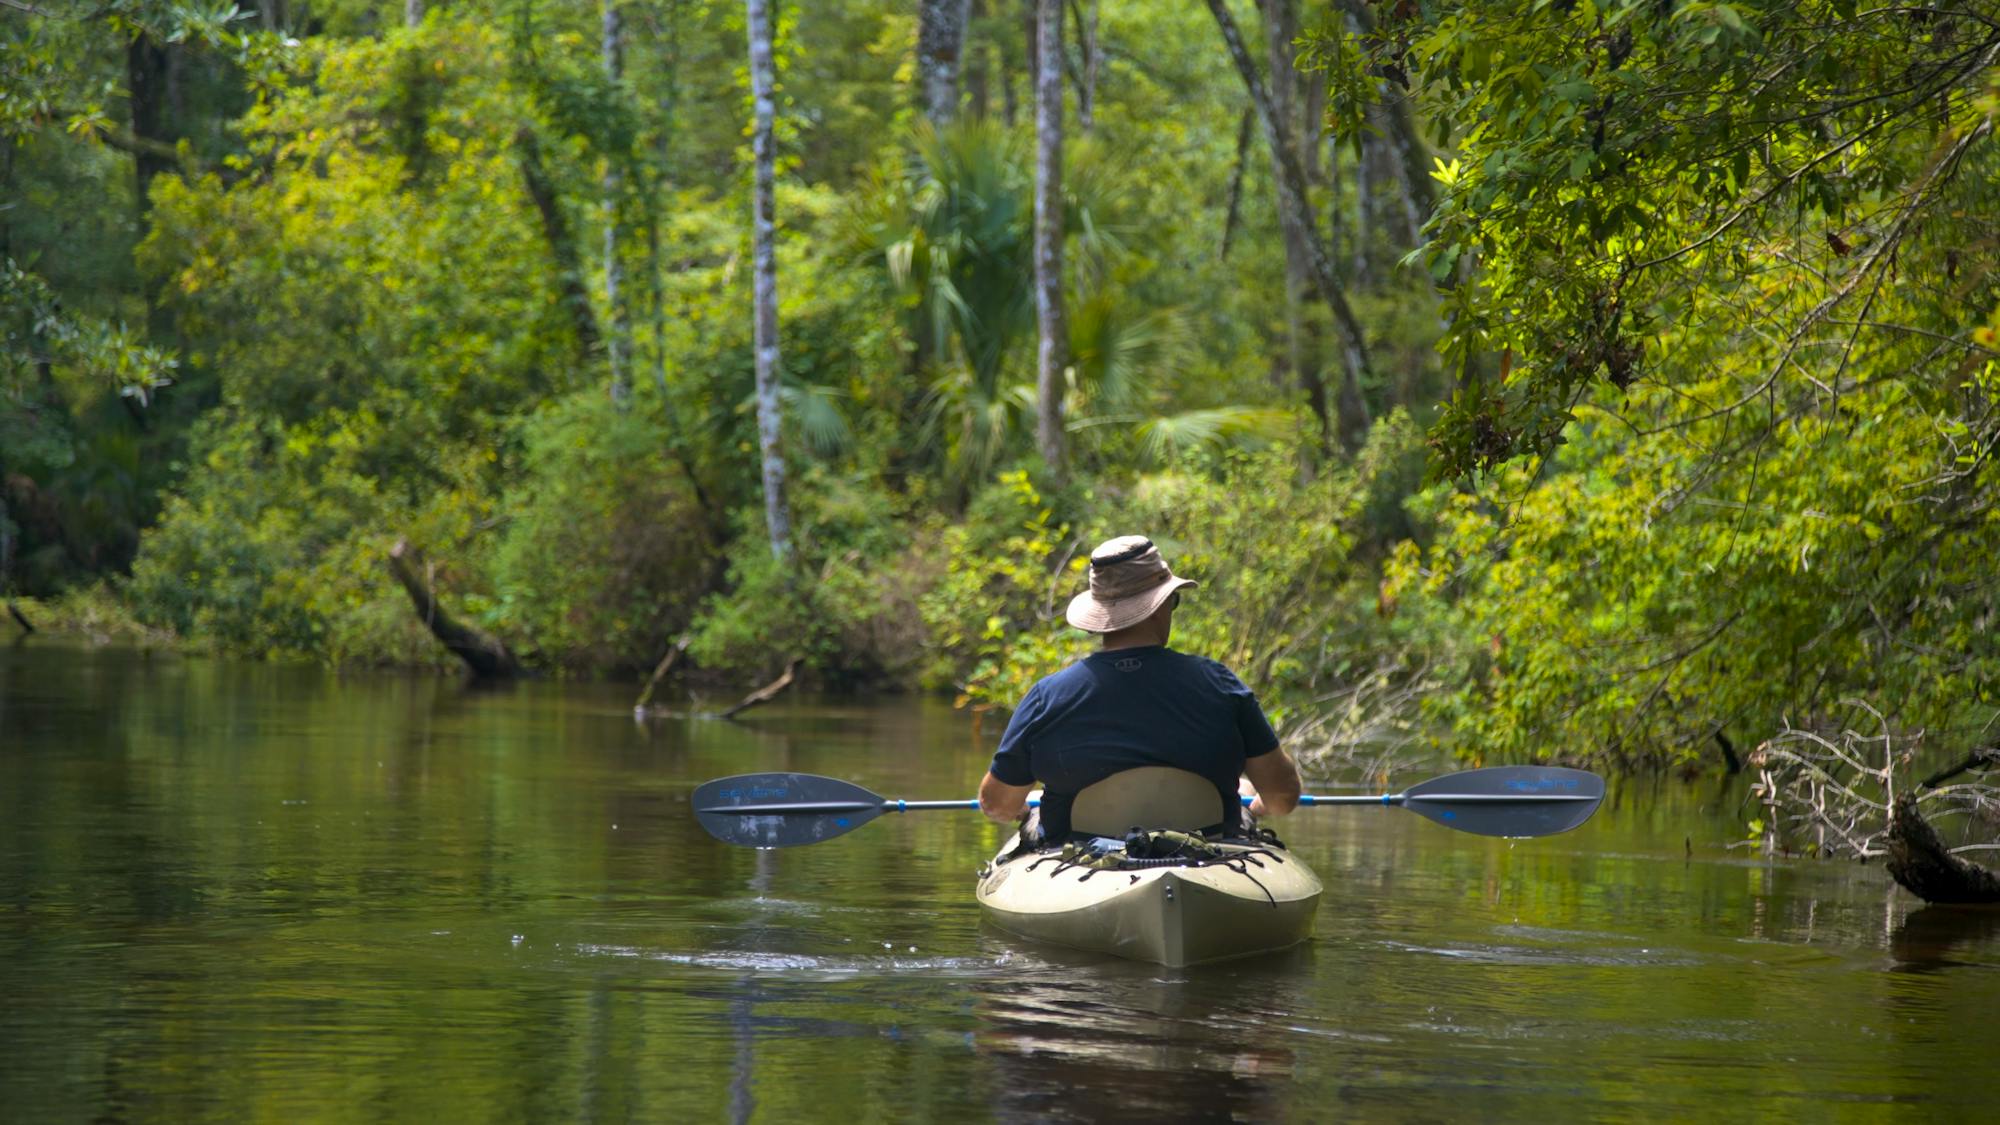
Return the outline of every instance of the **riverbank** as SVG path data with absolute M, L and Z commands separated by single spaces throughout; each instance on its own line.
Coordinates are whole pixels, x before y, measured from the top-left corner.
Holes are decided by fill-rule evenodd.
M 43 635 L 76 639 L 100 646 L 113 644 L 145 649 L 169 649 L 177 651 L 197 651 L 201 649 L 171 631 L 143 623 L 124 600 L 104 580 L 87 586 L 75 588 L 51 598 L 17 598 L 7 600 L 7 618 L 0 621 L 0 632 L 14 630 L 19 635 Z

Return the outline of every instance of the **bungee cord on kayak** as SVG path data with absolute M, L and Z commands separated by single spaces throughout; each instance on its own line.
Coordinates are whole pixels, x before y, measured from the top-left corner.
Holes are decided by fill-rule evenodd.
M 1243 842 L 1212 841 L 1194 834 L 1172 831 L 1149 831 L 1136 827 L 1123 839 L 1097 838 L 1085 843 L 1067 843 L 1060 852 L 1041 852 L 1024 870 L 1033 873 L 1052 860 L 1057 865 L 1046 872 L 1051 879 L 1067 871 L 1082 869 L 1079 884 L 1105 871 L 1133 872 L 1171 868 L 1223 867 L 1245 877 L 1262 891 L 1273 908 L 1278 904 L 1268 887 L 1249 872 L 1252 865 L 1261 868 L 1266 857 L 1279 864 L 1287 863 L 1282 844 L 1270 830 L 1261 830 Z M 1135 873 L 1130 881 L 1140 881 Z M 981 871 L 984 878 L 990 868 Z

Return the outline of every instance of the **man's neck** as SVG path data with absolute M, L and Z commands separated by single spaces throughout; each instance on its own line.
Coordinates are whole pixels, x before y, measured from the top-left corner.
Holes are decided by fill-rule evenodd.
M 1168 638 L 1148 623 L 1117 632 L 1101 635 L 1100 651 L 1110 651 L 1140 647 L 1165 646 Z

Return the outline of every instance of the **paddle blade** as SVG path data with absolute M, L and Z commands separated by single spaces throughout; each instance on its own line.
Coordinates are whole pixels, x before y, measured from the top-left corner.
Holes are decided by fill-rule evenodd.
M 876 818 L 884 811 L 882 798 L 856 785 L 836 779 L 801 773 L 764 773 L 728 777 L 707 782 L 695 789 L 690 801 L 700 826 L 718 839 L 733 845 L 761 848 L 782 848 L 816 843 L 842 835 Z
M 1432 779 L 1407 789 L 1402 804 L 1406 808 L 1447 827 L 1476 834 L 1506 837 L 1533 837 L 1557 834 L 1576 828 L 1588 820 L 1602 802 L 1605 789 L 1603 778 L 1587 771 L 1557 767 L 1505 766 L 1476 769 Z

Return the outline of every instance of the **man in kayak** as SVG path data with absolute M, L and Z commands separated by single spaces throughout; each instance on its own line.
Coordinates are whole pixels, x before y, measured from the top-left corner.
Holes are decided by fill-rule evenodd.
M 1121 770 L 1144 766 L 1170 766 L 1211 779 L 1223 798 L 1225 835 L 1240 835 L 1245 827 L 1238 791 L 1254 796 L 1248 811 L 1254 816 L 1283 816 L 1295 807 L 1302 789 L 1299 774 L 1250 690 L 1221 663 L 1168 649 L 1174 610 L 1183 590 L 1197 583 L 1174 575 L 1154 544 L 1143 536 L 1122 536 L 1099 545 L 1090 557 L 1089 587 L 1070 602 L 1066 616 L 1071 626 L 1100 635 L 1100 651 L 1036 683 L 1015 709 L 979 791 L 980 808 L 992 820 L 1007 825 L 1020 818 L 1035 781 L 1044 784 L 1038 827 L 1031 821 L 1023 827 L 1024 841 L 1061 842 L 1070 835 L 1070 809 L 1080 790 Z

